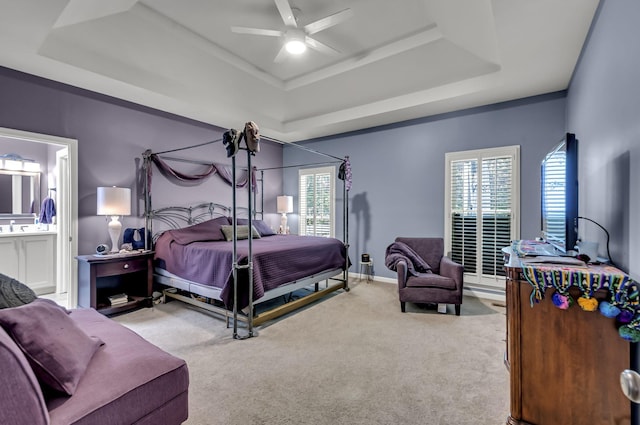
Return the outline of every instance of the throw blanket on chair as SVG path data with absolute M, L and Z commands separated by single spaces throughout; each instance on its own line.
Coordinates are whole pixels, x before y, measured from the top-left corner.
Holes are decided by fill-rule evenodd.
M 417 277 L 419 273 L 431 273 L 431 266 L 419 256 L 413 249 L 403 242 L 394 242 L 386 248 L 385 261 L 386 267 L 393 271 L 397 271 L 397 265 L 401 260 L 406 262 L 409 273 Z

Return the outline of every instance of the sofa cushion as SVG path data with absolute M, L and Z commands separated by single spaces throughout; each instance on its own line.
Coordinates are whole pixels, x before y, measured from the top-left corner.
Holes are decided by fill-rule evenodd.
M 41 389 L 28 361 L 20 349 L 5 331 L 0 327 L 0 394 L 2 394 L 2 408 L 0 408 L 0 424 L 19 424 L 42 425 L 49 424 L 49 417 Z
M 419 273 L 418 276 L 408 276 L 406 287 L 429 287 L 454 290 L 456 289 L 455 281 L 453 279 L 446 277 L 430 273 Z
M 1 273 L 0 274 L 0 309 L 15 307 L 30 303 L 36 299 L 37 297 L 34 291 L 26 285 L 20 282 L 15 279 Z
M 91 309 L 72 309 L 70 316 L 83 331 L 90 334 L 99 336 L 106 343 L 95 355 L 78 386 L 76 393 L 71 397 L 59 397 L 47 399 L 52 425 L 62 424 L 87 425 L 92 424 L 179 423 L 187 420 L 188 410 L 186 401 L 189 381 L 187 365 L 183 360 L 173 356 L 150 343 L 129 329 Z M 173 405 L 171 414 L 158 419 L 157 412 L 167 404 Z
M 0 310 L 0 324 L 25 354 L 38 380 L 52 389 L 69 395 L 73 394 L 91 359 L 102 343 L 100 339 L 90 337 L 75 324 L 65 309 L 46 299 L 38 299 L 23 306 Z

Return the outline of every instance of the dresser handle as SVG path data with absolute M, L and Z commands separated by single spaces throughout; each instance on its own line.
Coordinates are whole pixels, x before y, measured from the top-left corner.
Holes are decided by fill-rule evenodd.
M 123 267 L 124 269 L 128 269 L 129 268 L 129 264 L 127 263 L 125 263 Z

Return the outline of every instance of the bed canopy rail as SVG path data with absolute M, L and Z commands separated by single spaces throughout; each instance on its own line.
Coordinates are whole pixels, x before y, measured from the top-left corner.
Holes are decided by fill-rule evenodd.
M 178 227 L 180 222 L 186 220 L 186 224 L 194 224 L 219 215 L 227 215 L 231 212 L 233 233 L 233 264 L 232 268 L 233 282 L 233 339 L 245 339 L 255 336 L 254 326 L 305 305 L 324 295 L 339 289 L 349 291 L 348 280 L 349 259 L 348 206 L 348 193 L 351 183 L 351 175 L 349 157 L 340 158 L 336 156 L 320 152 L 302 145 L 284 142 L 270 137 L 258 136 L 256 131 L 257 140 L 262 139 L 297 148 L 331 159 L 326 162 L 263 168 L 259 170 L 252 166 L 252 159 L 258 150 L 240 146 L 231 157 L 231 166 L 174 157 L 165 155 L 221 142 L 223 139 L 157 152 L 149 150 L 143 152 L 145 224 L 148 230 L 145 245 L 146 249 L 153 247 L 157 236 L 153 234 L 153 220 L 158 220 L 171 227 Z M 300 167 L 320 164 L 324 165 L 340 163 L 339 179 L 343 181 L 343 230 L 342 241 L 345 251 L 345 260 L 341 270 L 342 278 L 337 279 L 334 270 L 328 271 L 284 285 L 280 291 L 274 291 L 271 298 L 282 291 L 292 291 L 315 283 L 316 292 L 255 317 L 253 293 L 253 237 L 247 239 L 248 250 L 246 263 L 239 264 L 237 247 L 238 237 L 238 211 L 243 208 L 238 207 L 237 188 L 247 188 L 247 225 L 250 230 L 257 213 L 263 218 L 264 210 L 264 171 Z M 154 163 L 163 173 L 180 181 L 198 181 L 216 173 L 232 187 L 232 208 L 214 203 L 202 203 L 193 207 L 169 207 L 153 210 L 151 191 L 152 169 Z M 248 277 L 248 291 L 249 301 L 245 317 L 241 317 L 238 307 L 238 272 L 246 269 Z M 187 175 L 168 166 L 165 161 L 189 162 L 207 166 L 205 172 L 194 175 Z M 204 303 L 177 294 L 173 291 L 165 291 L 164 295 L 185 301 L 211 311 L 216 310 L 208 303 Z M 236 156 L 241 151 L 246 151 L 246 167 L 237 167 Z M 241 321 L 246 323 L 246 334 L 240 335 L 237 324 Z M 327 280 L 327 289 L 318 292 L 318 283 L 322 280 Z M 260 210 L 256 209 L 258 191 L 260 195 Z M 329 286 L 329 279 L 339 281 L 337 285 Z M 229 324 L 228 310 L 225 310 L 224 314 Z M 238 178 L 238 171 L 244 172 L 242 177 Z M 260 302 L 269 297 L 261 297 Z M 255 176 L 260 170 L 260 177 Z

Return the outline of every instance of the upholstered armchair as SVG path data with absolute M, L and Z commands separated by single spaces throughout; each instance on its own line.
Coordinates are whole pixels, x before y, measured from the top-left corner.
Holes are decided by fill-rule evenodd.
M 401 311 L 405 312 L 405 302 L 422 303 L 454 304 L 456 315 L 460 316 L 460 310 L 463 298 L 463 266 L 444 255 L 444 242 L 443 238 L 398 237 L 387 249 L 385 263 L 388 268 L 397 272 L 398 289 Z

